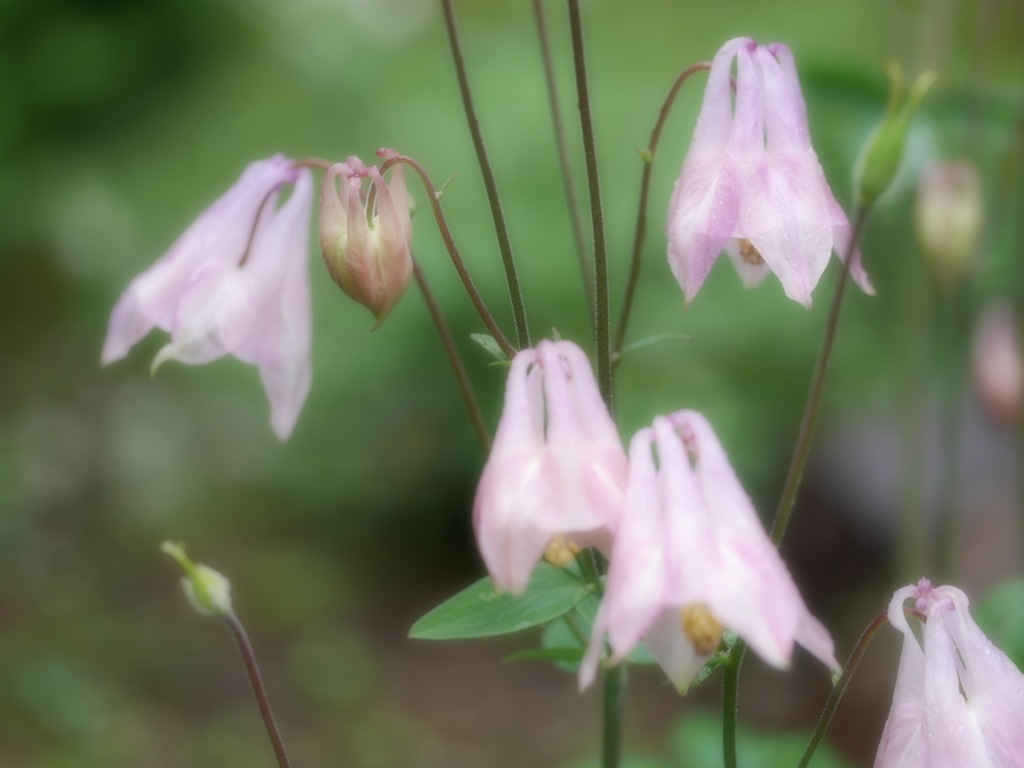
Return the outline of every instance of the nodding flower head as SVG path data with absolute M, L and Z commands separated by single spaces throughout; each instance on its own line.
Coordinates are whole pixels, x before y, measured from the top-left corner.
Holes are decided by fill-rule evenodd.
M 810 140 L 805 106 L 791 50 L 780 42 L 761 47 L 749 38 L 737 38 L 726 43 L 714 57 L 693 137 L 670 203 L 667 225 L 669 263 L 690 304 L 723 248 L 729 254 L 747 287 L 758 284 L 771 271 L 777 275 L 788 297 L 810 307 L 811 294 L 834 249 L 843 258 L 852 242 L 848 218 L 833 196 Z M 850 265 L 852 278 L 868 293 L 874 293 L 854 244 Z M 731 95 L 730 75 L 734 59 L 737 64 L 735 106 Z
M 282 440 L 289 437 L 310 388 L 311 313 L 308 276 L 308 227 L 313 195 L 312 178 L 308 169 L 297 169 L 289 159 L 280 155 L 250 164 L 235 184 L 200 216 L 155 264 L 133 280 L 117 302 L 111 316 L 101 359 L 104 365 L 120 359 L 155 326 L 171 333 L 171 340 L 153 360 L 152 370 L 171 358 L 190 365 L 204 364 L 227 354 L 257 366 L 270 403 L 272 428 Z M 278 208 L 281 187 L 287 183 L 295 186 L 288 200 Z
M 892 706 L 875 761 L 874 768 L 951 768 L 963 766 L 985 766 L 1011 768 L 1024 767 L 1024 677 L 1010 659 L 990 642 L 970 616 L 968 599 L 962 591 L 952 586 L 933 587 L 926 578 L 895 592 L 888 613 L 889 622 L 905 636 Z M 902 606 L 907 599 L 915 599 L 915 608 L 927 618 L 920 642 L 909 625 Z
M 370 309 L 376 318 L 374 328 L 378 328 L 403 295 L 414 271 L 410 249 L 411 226 L 410 205 L 402 164 L 396 164 L 391 172 L 390 182 L 385 182 L 376 165 L 367 167 L 355 156 L 345 162 L 332 165 L 325 174 L 322 183 L 319 222 L 319 235 L 322 254 L 329 273 L 335 282 L 349 297 Z M 362 185 L 365 179 L 370 179 L 372 192 L 364 197 Z M 389 157 L 394 153 L 382 149 L 382 156 Z M 338 178 L 342 181 L 340 197 L 337 186 Z
M 567 565 L 575 548 L 596 545 L 607 549 L 619 515 L 627 471 L 626 459 L 618 433 L 599 391 L 588 359 L 580 348 L 569 341 L 541 341 L 535 349 L 520 350 L 511 363 L 502 414 L 491 451 L 476 492 L 473 517 L 479 549 L 498 591 L 524 592 L 534 568 L 545 554 L 553 564 Z
M 590 646 L 579 672 L 581 688 L 592 684 L 607 632 L 612 664 L 623 660 L 641 639 L 681 693 L 715 651 L 726 628 L 733 630 L 769 663 L 781 668 L 788 665 L 796 641 L 834 669 L 833 643 L 824 627 L 809 613 L 783 561 L 765 531 L 750 500 L 740 484 L 721 445 L 707 420 L 695 411 L 681 411 L 666 417 L 656 417 L 652 427 L 639 430 L 630 442 L 628 486 L 612 552 L 604 598 L 596 616 Z

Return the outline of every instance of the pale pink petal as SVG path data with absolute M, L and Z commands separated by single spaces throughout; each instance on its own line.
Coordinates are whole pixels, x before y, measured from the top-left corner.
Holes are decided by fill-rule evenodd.
M 889 622 L 904 634 L 903 647 L 891 710 L 883 732 L 873 768 L 929 768 L 925 724 L 925 665 L 924 654 L 903 613 L 903 602 L 914 595 L 915 588 L 911 585 L 896 592 L 889 608 Z
M 702 285 L 725 242 L 732 235 L 737 219 L 742 182 L 741 169 L 732 159 L 728 151 L 733 129 L 730 81 L 731 63 L 737 52 L 752 43 L 748 38 L 737 38 L 724 45 L 715 56 L 692 140 L 671 198 L 666 226 L 669 264 L 684 293 L 687 306 Z M 756 80 L 742 83 L 742 98 L 747 100 L 751 89 L 757 90 Z
M 236 183 L 198 217 L 170 248 L 152 267 L 135 278 L 119 299 L 112 313 L 101 358 L 103 364 L 108 364 L 124 357 L 132 346 L 140 340 L 156 325 L 169 332 L 173 324 L 175 305 L 195 271 L 204 263 L 237 264 L 244 252 L 258 212 L 269 194 L 280 185 L 294 180 L 296 172 L 289 160 L 278 154 L 270 159 L 251 163 Z
M 794 118 L 797 105 L 778 63 L 763 47 L 754 52 L 764 86 L 767 151 L 757 168 L 746 177 L 742 192 L 743 201 L 734 235 L 750 240 L 781 282 L 787 296 L 809 307 L 811 303 L 811 292 L 826 267 L 833 245 L 832 221 L 828 198 L 821 186 L 817 156 L 798 129 L 800 121 Z
M 750 263 L 742 257 L 739 243 L 736 238 L 730 238 L 724 245 L 724 250 L 728 255 L 740 277 L 742 283 L 745 288 L 750 289 L 760 285 L 771 270 L 767 263 L 762 260 L 759 264 Z
M 683 630 L 681 617 L 679 609 L 664 611 L 644 635 L 644 641 L 648 649 L 659 665 L 681 694 L 686 694 L 690 684 L 713 654 L 702 655 L 697 653 L 693 643 Z

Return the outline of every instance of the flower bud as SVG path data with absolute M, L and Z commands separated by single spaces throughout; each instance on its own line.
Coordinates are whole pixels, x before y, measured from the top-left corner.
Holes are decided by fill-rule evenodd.
M 887 73 L 890 79 L 891 89 L 886 116 L 880 125 L 875 128 L 863 148 L 855 170 L 855 187 L 858 205 L 864 208 L 870 207 L 891 184 L 899 168 L 908 127 L 910 120 L 936 76 L 932 71 L 923 72 L 915 82 L 905 102 L 903 98 L 903 73 L 897 62 L 893 61 L 887 67 Z
M 232 605 L 230 591 L 230 582 L 220 573 L 202 564 L 194 564 L 186 554 L 182 545 L 165 542 L 161 546 L 161 550 L 175 559 L 187 574 L 181 581 L 183 589 L 189 601 L 198 612 L 206 616 L 224 616 L 232 612 Z
M 1010 427 L 1019 421 L 1024 383 L 1024 365 L 1020 353 L 1017 316 L 1013 308 L 1006 302 L 994 302 L 983 310 L 974 335 L 971 352 L 973 381 L 982 404 L 993 418 L 1002 425 Z
M 357 158 L 351 157 L 344 163 L 335 164 L 325 173 L 322 184 L 319 220 L 319 233 L 322 255 L 331 277 L 346 295 L 370 309 L 376 317 L 375 330 L 381 324 L 403 295 L 411 278 L 413 266 L 410 252 L 411 220 L 403 167 L 397 164 L 392 171 L 390 183 L 385 182 L 376 166 L 367 167 Z M 363 200 L 362 181 L 371 178 L 371 193 Z M 340 198 L 336 184 L 339 177 L 342 185 Z
M 920 177 L 915 213 L 915 227 L 927 266 L 939 288 L 947 292 L 956 286 L 969 272 L 978 244 L 983 222 L 983 205 L 980 176 L 975 165 L 969 159 L 935 163 L 925 168 Z

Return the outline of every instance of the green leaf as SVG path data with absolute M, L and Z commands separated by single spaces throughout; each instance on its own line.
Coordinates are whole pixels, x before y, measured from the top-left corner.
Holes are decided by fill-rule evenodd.
M 692 341 L 692 337 L 686 334 L 672 333 L 659 333 L 639 340 L 623 347 L 618 354 L 618 359 L 628 353 L 653 345 L 672 341 L 677 342 L 688 342 Z
M 505 363 L 509 363 L 509 358 L 494 338 L 494 337 L 488 334 L 476 333 L 471 333 L 469 337 L 500 362 Z
M 1018 668 L 1024 668 L 1024 577 L 1018 577 L 1000 583 L 986 596 L 974 613 L 976 621 L 991 641 L 1008 655 Z
M 723 635 L 723 640 L 715 654 L 712 657 L 698 673 L 690 685 L 691 688 L 703 682 L 715 671 L 727 661 L 738 638 L 735 632 L 730 630 L 726 630 Z
M 507 634 L 550 622 L 566 613 L 591 593 L 592 587 L 583 583 L 579 577 L 569 569 L 558 569 L 542 561 L 535 569 L 526 592 L 521 597 L 508 594 L 496 595 L 490 578 L 482 579 L 443 603 L 418 620 L 410 630 L 409 637 L 416 639 L 439 640 L 486 637 Z
M 550 647 L 524 650 L 506 656 L 501 663 L 516 661 L 546 661 L 578 663 L 582 660 L 584 650 L 581 646 L 577 645 L 573 647 Z

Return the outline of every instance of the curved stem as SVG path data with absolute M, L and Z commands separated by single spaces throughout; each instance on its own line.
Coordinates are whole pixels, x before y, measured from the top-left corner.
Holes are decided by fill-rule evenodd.
M 626 290 L 614 342 L 613 350 L 618 353 L 622 349 L 630 316 L 636 285 L 640 274 L 642 250 L 646 233 L 646 216 L 654 158 L 663 128 L 679 91 L 684 83 L 696 72 L 710 69 L 711 62 L 698 62 L 685 69 L 674 82 L 661 108 L 645 153 L 643 157 L 644 167 L 641 180 L 637 220 Z
M 505 353 L 511 358 L 515 356 L 516 350 L 502 333 L 496 322 L 484 303 L 471 278 L 454 241 L 440 205 L 436 190 L 426 170 L 414 159 L 401 155 L 390 158 L 380 166 L 380 174 L 384 173 L 397 163 L 405 164 L 417 172 L 427 193 L 438 228 L 457 272 L 473 304 L 488 330 Z
M 869 625 L 862 634 L 850 656 L 841 675 L 835 684 L 806 749 L 796 768 L 806 768 L 820 743 L 823 739 L 843 695 L 870 642 L 879 629 L 884 625 L 888 617 L 888 611 L 883 611 Z M 904 608 L 904 612 L 917 618 L 923 622 L 927 621 L 926 617 L 919 611 Z
M 302 167 L 315 168 L 326 171 L 335 163 L 326 159 L 314 157 L 307 157 L 292 161 L 292 166 L 298 168 Z
M 531 346 L 524 304 L 514 259 L 495 178 L 486 150 L 473 102 L 455 18 L 453 0 L 441 0 L 455 67 L 468 124 L 483 177 L 506 277 L 519 346 L 525 348 Z
M 621 761 L 621 715 L 623 695 L 625 684 L 625 664 L 618 664 L 605 670 L 604 677 L 602 739 L 602 768 L 619 768 Z
M 491 439 L 478 402 L 476 398 L 464 364 L 461 358 L 452 335 L 418 261 L 413 257 L 414 276 L 427 304 L 428 310 L 434 323 L 457 382 L 460 393 L 473 426 L 474 431 L 485 453 L 490 453 Z
M 594 311 L 593 278 L 589 255 L 585 242 L 578 201 L 560 108 L 554 67 L 543 8 L 543 0 L 532 0 L 544 68 L 556 146 L 573 236 L 591 327 L 595 322 Z
M 780 501 L 771 530 L 771 540 L 777 545 L 781 542 L 789 522 L 808 457 L 810 444 L 819 411 L 819 407 L 830 362 L 839 318 L 849 274 L 849 262 L 856 247 L 857 240 L 866 218 L 867 210 L 862 208 L 855 212 L 848 245 L 840 269 L 824 335 L 815 365 L 810 389 L 796 443 Z
M 234 613 L 230 611 L 223 616 L 225 623 L 235 640 L 243 661 L 256 700 L 276 756 L 279 768 L 290 768 L 290 764 L 281 735 L 278 729 L 262 679 L 251 643 L 243 626 Z
M 740 669 L 746 650 L 746 644 L 742 639 L 738 639 L 733 648 L 723 670 L 722 721 L 723 751 L 723 762 L 724 768 L 736 768 L 737 764 L 736 742 L 738 713 L 738 681 Z
M 568 0 L 568 4 L 580 117 L 587 173 L 593 229 L 595 268 L 595 338 L 597 379 L 601 393 L 610 410 L 613 404 L 612 375 L 610 348 L 610 322 L 607 250 L 593 124 L 587 78 L 582 25 L 579 0 Z

